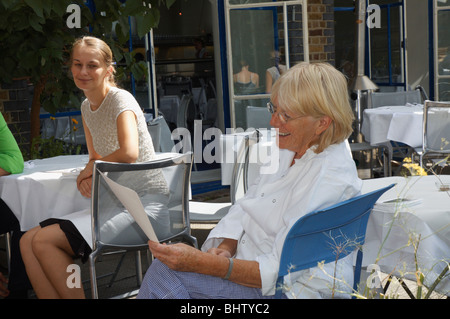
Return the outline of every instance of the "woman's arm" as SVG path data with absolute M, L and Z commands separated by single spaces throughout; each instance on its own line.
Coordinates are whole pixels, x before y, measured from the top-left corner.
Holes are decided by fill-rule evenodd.
M 272 87 L 272 77 L 269 71 L 266 71 L 266 93 L 271 93 Z
M 219 254 L 206 253 L 185 244 L 179 244 L 167 245 L 149 241 L 149 247 L 154 257 L 158 259 L 165 264 L 171 269 L 179 271 L 194 272 L 224 278 L 228 272 L 230 265 L 229 257 Z M 234 259 L 233 266 L 229 280 L 245 286 L 257 288 L 261 288 L 261 281 L 258 262 Z
M 91 197 L 91 190 L 93 167 L 95 160 L 100 160 L 112 162 L 130 163 L 134 163 L 137 159 L 139 155 L 139 141 L 136 116 L 133 111 L 124 111 L 117 117 L 117 128 L 119 147 L 116 151 L 104 157 L 102 157 L 94 150 L 92 137 L 89 130 L 86 125 L 84 125 L 85 129 L 86 142 L 89 153 L 89 161 L 85 168 L 80 173 L 77 179 L 77 186 L 81 194 L 86 197 Z

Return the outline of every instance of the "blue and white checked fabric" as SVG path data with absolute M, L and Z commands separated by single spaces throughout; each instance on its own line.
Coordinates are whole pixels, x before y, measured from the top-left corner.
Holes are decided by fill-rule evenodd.
M 173 271 L 160 261 L 155 259 L 146 273 L 137 298 L 140 299 L 273 299 L 273 296 L 262 296 L 260 288 L 251 288 L 228 281 L 217 277 L 188 272 Z

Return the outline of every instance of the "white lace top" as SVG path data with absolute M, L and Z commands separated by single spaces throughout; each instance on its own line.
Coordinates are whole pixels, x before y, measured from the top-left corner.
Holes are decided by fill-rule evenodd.
M 119 149 L 119 145 L 116 122 L 119 115 L 123 112 L 129 110 L 133 111 L 136 114 L 139 137 L 139 154 L 137 162 L 141 162 L 149 160 L 153 158 L 155 154 L 151 137 L 148 131 L 144 115 L 139 105 L 130 92 L 112 86 L 98 109 L 94 111 L 91 110 L 89 101 L 86 98 L 81 105 L 81 110 L 83 118 L 91 134 L 95 151 L 102 157 L 106 156 Z
M 142 111 L 138 103 L 132 95 L 128 91 L 115 87 L 111 87 L 105 98 L 99 108 L 95 111 L 91 111 L 89 99 L 85 99 L 81 106 L 81 110 L 83 118 L 91 134 L 95 151 L 103 157 L 108 155 L 120 148 L 118 137 L 116 121 L 118 117 L 122 112 L 130 110 L 136 115 L 139 140 L 139 154 L 136 162 L 143 162 L 151 160 L 155 157 L 155 153 L 151 137 L 147 128 L 147 124 Z M 147 193 L 168 193 L 168 188 L 159 169 L 154 171 L 145 173 L 145 177 L 139 172 L 128 173 L 120 178 L 117 177 L 116 181 L 123 185 L 134 189 L 141 196 Z

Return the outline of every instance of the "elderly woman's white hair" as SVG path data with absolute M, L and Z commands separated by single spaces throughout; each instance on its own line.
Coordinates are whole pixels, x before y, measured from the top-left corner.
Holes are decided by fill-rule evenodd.
M 318 145 L 315 150 L 316 154 L 321 152 L 330 145 L 342 142 L 349 137 L 353 130 L 352 124 L 354 119 L 354 114 L 350 106 L 347 81 L 344 75 L 328 63 L 313 63 L 301 62 L 290 69 L 281 77 L 277 80 L 272 90 L 271 101 L 277 101 L 277 106 L 284 110 L 300 116 L 308 115 L 317 118 L 327 116 L 331 118 L 332 124 L 323 132 L 319 138 Z

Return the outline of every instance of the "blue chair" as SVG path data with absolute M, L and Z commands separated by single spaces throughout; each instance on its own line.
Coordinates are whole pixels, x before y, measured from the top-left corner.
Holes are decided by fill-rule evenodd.
M 277 281 L 275 298 L 281 298 L 284 284 L 284 276 L 291 272 L 315 267 L 321 262 L 328 263 L 345 257 L 364 244 L 368 219 L 374 205 L 381 195 L 396 184 L 391 184 L 390 186 L 365 194 L 357 196 L 322 210 L 312 212 L 304 216 L 297 221 L 288 233 L 284 242 Z M 354 275 L 354 289 L 356 289 L 360 279 L 362 256 L 362 252 L 359 248 Z M 346 248 L 336 256 L 336 247 L 346 247 Z

